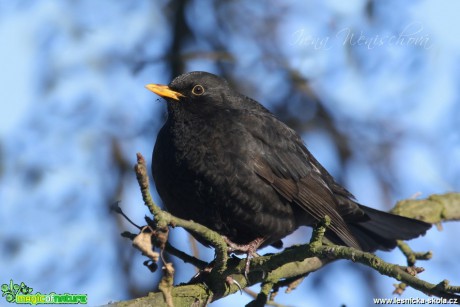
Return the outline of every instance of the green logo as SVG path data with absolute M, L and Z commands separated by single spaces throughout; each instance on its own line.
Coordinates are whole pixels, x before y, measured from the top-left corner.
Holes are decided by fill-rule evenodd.
M 42 294 L 38 291 L 36 294 L 32 294 L 33 289 L 25 285 L 23 281 L 21 284 L 14 284 L 12 279 L 9 284 L 1 284 L 2 297 L 6 297 L 6 301 L 10 303 L 23 304 L 29 304 L 33 305 L 40 304 L 87 304 L 87 294 L 57 294 L 53 292 L 49 294 Z

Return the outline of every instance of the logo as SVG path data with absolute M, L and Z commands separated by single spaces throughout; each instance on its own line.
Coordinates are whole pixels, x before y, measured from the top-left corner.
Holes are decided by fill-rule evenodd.
M 57 294 L 53 292 L 48 294 L 42 294 L 39 292 L 32 294 L 33 288 L 28 287 L 23 281 L 19 284 L 14 284 L 12 279 L 9 284 L 1 284 L 2 297 L 5 297 L 6 301 L 10 303 L 35 305 L 38 304 L 87 304 L 87 294 Z

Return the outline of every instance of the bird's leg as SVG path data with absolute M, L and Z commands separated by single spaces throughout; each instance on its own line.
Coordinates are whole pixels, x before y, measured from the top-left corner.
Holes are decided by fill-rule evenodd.
M 238 244 L 233 242 L 225 236 L 223 236 L 224 241 L 227 243 L 229 253 L 233 252 L 234 253 L 244 253 L 247 255 L 245 267 L 245 276 L 247 280 L 247 274 L 249 273 L 250 261 L 250 257 L 256 257 L 258 256 L 256 252 L 259 247 L 265 242 L 266 238 L 260 237 L 246 244 Z

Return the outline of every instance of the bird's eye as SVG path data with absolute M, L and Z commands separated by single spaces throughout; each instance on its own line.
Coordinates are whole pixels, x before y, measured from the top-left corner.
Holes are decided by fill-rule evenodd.
M 198 96 L 203 94 L 205 91 L 203 87 L 204 86 L 199 85 L 195 85 L 192 90 L 192 92 L 193 94 Z

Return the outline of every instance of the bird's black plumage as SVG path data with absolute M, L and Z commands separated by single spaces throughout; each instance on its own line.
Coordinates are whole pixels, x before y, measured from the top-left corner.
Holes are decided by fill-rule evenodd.
M 150 84 L 146 87 L 168 100 L 168 118 L 158 135 L 153 154 L 152 172 L 158 192 L 165 206 L 173 215 L 198 222 L 224 235 L 232 242 L 243 245 L 262 238 L 262 246 L 279 244 L 281 239 L 303 225 L 311 225 L 328 215 L 331 219 L 331 224 L 326 236 L 334 242 L 368 251 L 379 249 L 387 250 L 395 247 L 397 239 L 408 240 L 425 233 L 432 225 L 419 221 L 383 212 L 358 204 L 350 193 L 336 182 L 307 149 L 298 134 L 280 121 L 259 103 L 233 90 L 224 79 L 206 72 L 192 72 L 177 77 L 167 86 Z

